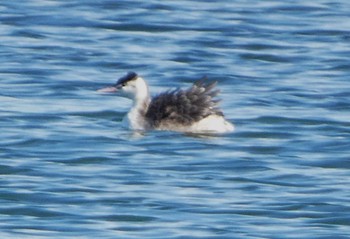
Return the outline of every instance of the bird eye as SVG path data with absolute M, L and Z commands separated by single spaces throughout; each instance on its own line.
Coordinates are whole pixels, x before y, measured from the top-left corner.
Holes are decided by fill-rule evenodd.
M 126 86 L 126 84 L 124 83 L 120 83 L 122 84 L 118 84 L 117 87 L 119 89 L 120 89 Z

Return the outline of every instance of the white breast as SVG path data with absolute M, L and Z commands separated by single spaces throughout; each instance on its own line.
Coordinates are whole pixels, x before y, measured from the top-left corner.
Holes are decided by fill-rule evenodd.
M 132 110 L 126 114 L 123 119 L 122 123 L 124 127 L 135 130 L 145 130 L 145 123 L 144 118 L 140 118 L 140 116 L 137 112 L 137 110 Z

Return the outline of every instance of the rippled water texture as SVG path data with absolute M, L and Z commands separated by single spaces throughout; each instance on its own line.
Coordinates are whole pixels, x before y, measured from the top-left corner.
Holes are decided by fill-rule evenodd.
M 13 0 L 0 2 L 0 130 L 0 238 L 223 238 L 350 238 L 350 153 L 350 60 L 350 0 L 287 1 L 233 1 L 229 0 L 209 1 L 139 1 L 121 0 L 24 1 Z M 96 90 L 113 82 L 127 71 L 136 71 L 147 80 L 153 93 L 176 87 L 188 87 L 190 83 L 204 75 L 219 82 L 223 109 L 228 119 L 236 124 L 236 132 L 216 137 L 201 137 L 170 132 L 151 132 L 138 136 L 123 128 L 120 121 L 131 102 L 116 96 L 98 94 Z

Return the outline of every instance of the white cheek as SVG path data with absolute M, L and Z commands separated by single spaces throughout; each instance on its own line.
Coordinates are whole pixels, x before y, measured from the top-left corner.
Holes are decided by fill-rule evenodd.
M 134 96 L 135 88 L 132 86 L 126 86 L 122 88 L 120 92 L 121 92 L 122 95 L 129 98 L 133 98 Z

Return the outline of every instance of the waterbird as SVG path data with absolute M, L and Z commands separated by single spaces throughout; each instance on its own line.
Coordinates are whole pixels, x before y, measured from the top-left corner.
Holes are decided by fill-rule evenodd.
M 234 125 L 224 118 L 224 114 L 218 106 L 219 101 L 216 97 L 220 91 L 214 88 L 218 82 L 206 82 L 206 79 L 195 81 L 191 87 L 187 89 L 178 89 L 169 90 L 152 97 L 150 96 L 149 87 L 145 80 L 135 72 L 129 72 L 122 77 L 113 85 L 98 90 L 98 92 L 117 92 L 120 96 L 128 98 L 133 101 L 132 107 L 123 119 L 123 123 L 130 129 L 137 131 L 156 130 L 161 130 L 174 131 L 188 133 L 218 134 L 232 132 L 234 129 Z

